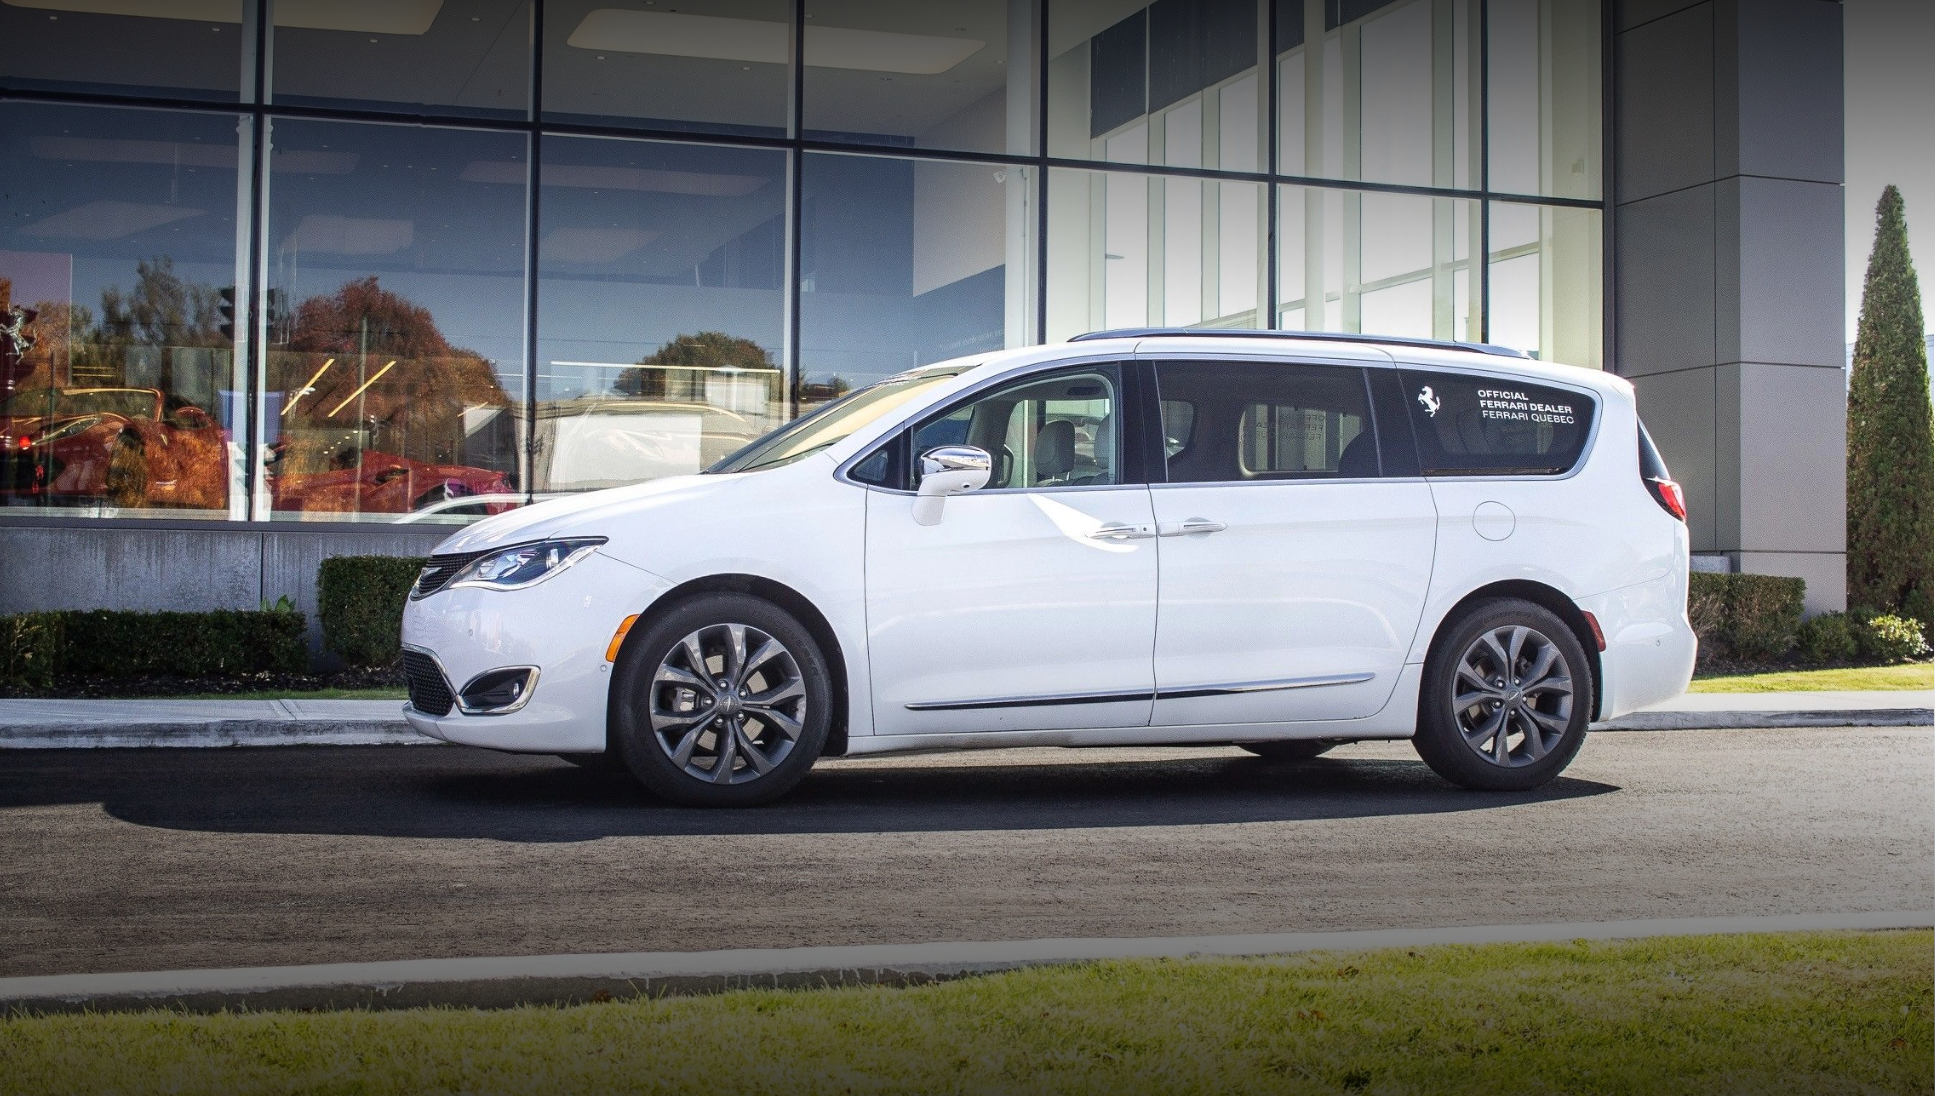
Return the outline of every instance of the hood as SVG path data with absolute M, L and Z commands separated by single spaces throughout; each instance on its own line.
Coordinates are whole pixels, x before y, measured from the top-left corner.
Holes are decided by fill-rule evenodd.
M 723 488 L 728 483 L 745 477 L 734 475 L 693 475 L 663 479 L 540 502 L 479 521 L 441 542 L 434 554 L 470 553 L 557 535 L 604 535 L 603 527 L 622 517 Z

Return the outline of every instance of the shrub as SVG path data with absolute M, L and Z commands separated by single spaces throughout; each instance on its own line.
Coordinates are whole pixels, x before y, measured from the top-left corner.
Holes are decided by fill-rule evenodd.
M 1798 631 L 1798 646 L 1801 656 L 1808 662 L 1816 664 L 1846 663 L 1854 659 L 1858 649 L 1853 623 L 1846 613 L 1830 612 L 1810 618 L 1801 624 Z
M 112 677 L 171 675 L 188 677 L 227 676 L 263 672 L 303 672 L 307 665 L 304 615 L 293 611 L 220 611 L 202 612 L 75 611 L 62 613 L 64 634 L 58 670 L 61 674 Z
M 1916 660 L 1926 655 L 1929 649 L 1924 627 L 1919 621 L 1891 614 L 1879 614 L 1864 610 L 1853 613 L 1854 635 L 1860 658 L 1874 664 L 1890 664 Z
M 0 691 L 35 691 L 51 687 L 56 673 L 62 634 L 62 618 L 58 613 L 31 613 L 0 618 Z
M 323 561 L 318 572 L 319 617 L 325 647 L 355 666 L 388 666 L 397 658 L 400 647 L 400 625 L 407 597 L 425 561 L 420 558 L 380 556 L 332 557 Z
M 1695 573 L 1690 576 L 1689 617 L 1699 640 L 1699 663 L 1706 665 L 1779 660 L 1793 648 L 1804 606 L 1805 582 L 1801 578 L 1748 574 L 1719 574 Z
M 0 618 L 0 687 L 16 692 L 49 688 L 57 674 L 111 678 L 154 676 L 211 677 L 270 672 L 302 673 L 307 664 L 304 615 L 290 610 L 196 612 L 59 611 Z

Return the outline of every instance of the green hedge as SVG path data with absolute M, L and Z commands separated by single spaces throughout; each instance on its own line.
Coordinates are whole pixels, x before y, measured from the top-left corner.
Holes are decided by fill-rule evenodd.
M 1804 608 L 1805 582 L 1801 578 L 1746 574 L 1693 573 L 1690 577 L 1689 616 L 1699 641 L 1699 663 L 1706 666 L 1755 662 L 1777 662 L 1795 647 Z
M 59 611 L 0 618 L 0 687 L 16 690 L 46 689 L 58 675 L 118 678 L 153 676 L 214 677 L 269 672 L 304 673 L 308 661 L 303 614 L 278 608 L 265 611 L 161 612 Z
M 426 560 L 419 558 L 381 556 L 329 557 L 320 565 L 317 583 L 319 614 L 324 646 L 354 666 L 386 666 L 396 661 L 401 644 L 400 625 L 407 597 Z
M 31 613 L 0 618 L 0 689 L 11 691 L 29 691 L 46 689 L 52 686 L 57 669 L 62 631 L 60 613 Z

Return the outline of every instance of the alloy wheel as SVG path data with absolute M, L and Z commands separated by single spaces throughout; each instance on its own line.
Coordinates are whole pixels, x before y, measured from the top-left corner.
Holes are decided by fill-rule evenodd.
M 1502 768 L 1520 768 L 1541 761 L 1561 742 L 1570 728 L 1575 692 L 1571 671 L 1560 650 L 1540 631 L 1521 625 L 1504 625 L 1478 636 L 1468 647 L 1455 670 L 1452 691 L 1452 711 L 1467 747 L 1480 757 Z
M 688 634 L 665 654 L 651 680 L 650 723 L 653 737 L 675 767 L 696 780 L 715 785 L 734 785 L 756 780 L 777 767 L 794 750 L 803 729 L 808 697 L 799 664 L 782 642 L 758 628 L 743 624 L 727 623 L 706 626 Z

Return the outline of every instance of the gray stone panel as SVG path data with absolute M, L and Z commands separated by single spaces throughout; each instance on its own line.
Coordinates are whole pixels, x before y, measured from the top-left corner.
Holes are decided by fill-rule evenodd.
M 1715 177 L 1713 98 L 1714 84 L 1712 4 L 1687 9 L 1618 35 L 1616 92 L 1617 201 L 1625 203 L 1711 182 Z
M 1828 0 L 1719 0 L 1718 71 L 1732 70 L 1736 81 L 1722 101 L 1717 138 L 1718 174 L 1723 177 L 1740 174 L 1832 183 L 1843 181 L 1842 5 Z
M 1839 553 L 1844 551 L 1845 434 L 1843 372 L 1835 367 L 1811 367 L 1745 363 L 1722 371 L 1735 376 L 1739 396 L 1737 441 L 1741 483 L 1738 550 L 1750 552 Z
M 1616 274 L 1617 372 L 1627 377 L 1708 366 L 1715 360 L 1714 272 L 1715 214 L 1713 188 L 1704 185 L 1619 207 L 1616 222 Z
M 1639 416 L 1649 430 L 1670 471 L 1685 492 L 1693 552 L 1714 552 L 1720 550 L 1717 530 L 1716 369 L 1706 368 L 1645 375 L 1635 380 Z
M 1709 2 L 1709 0 L 1617 0 L 1617 30 L 1626 31 L 1685 9 Z
M 9 528 L 4 532 L 10 557 L 36 560 L 31 568 L 6 567 L 7 577 L 0 584 L 0 612 L 101 608 L 190 611 L 258 607 L 259 544 L 256 533 L 214 528 L 208 531 L 107 524 L 97 527 Z
M 1741 429 L 1742 393 L 1738 366 L 1719 366 L 1711 371 L 1714 379 L 1715 455 L 1715 500 L 1714 517 L 1717 546 L 1720 551 L 1731 551 L 1741 546 L 1742 529 L 1740 508 L 1743 496 Z
M 1718 184 L 1721 249 L 1718 264 L 1720 311 L 1717 356 L 1719 362 L 1758 362 L 1835 367 L 1844 354 L 1844 217 L 1842 188 L 1836 185 L 1744 176 Z M 1734 230 L 1727 252 L 1725 230 Z

